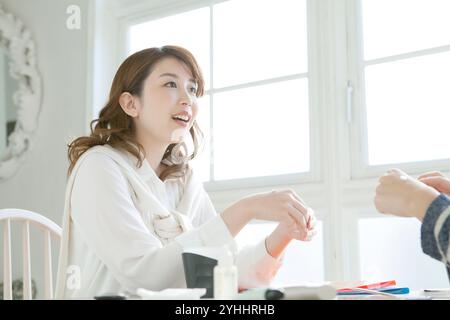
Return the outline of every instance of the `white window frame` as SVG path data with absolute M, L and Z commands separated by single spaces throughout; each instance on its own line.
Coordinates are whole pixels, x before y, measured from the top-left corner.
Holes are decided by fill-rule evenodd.
M 351 131 L 351 139 L 352 179 L 376 177 L 394 167 L 399 167 L 411 174 L 417 174 L 438 168 L 442 171 L 450 172 L 450 158 L 446 159 L 423 161 L 414 161 L 402 163 L 395 163 L 379 165 L 369 165 L 368 160 L 368 140 L 365 98 L 365 93 L 364 70 L 365 66 L 386 62 L 391 62 L 406 58 L 422 56 L 430 54 L 450 51 L 450 45 L 411 52 L 365 61 L 363 57 L 363 46 L 361 0 L 348 0 L 347 11 L 347 20 L 349 25 L 348 50 L 349 82 L 353 88 L 353 97 L 349 95 L 349 108 Z
M 349 164 L 346 178 L 342 186 L 341 217 L 348 226 L 342 226 L 340 230 L 349 232 L 342 237 L 342 269 L 340 275 L 347 279 L 360 279 L 361 275 L 360 264 L 359 232 L 358 223 L 360 219 L 369 218 L 389 218 L 389 216 L 381 215 L 377 212 L 373 204 L 373 199 L 378 178 L 388 170 L 394 167 L 400 168 L 411 174 L 418 174 L 432 170 L 441 170 L 445 175 L 450 175 L 450 160 L 439 160 L 377 165 L 368 166 L 367 126 L 364 89 L 364 74 L 362 20 L 361 4 L 360 0 L 343 0 L 345 4 L 345 12 L 336 12 L 336 20 L 342 15 L 346 25 L 346 35 L 345 39 L 336 35 L 336 39 L 340 39 L 346 43 L 346 61 L 340 62 L 348 68 L 345 76 L 343 71 L 339 79 L 341 92 L 344 97 L 344 111 L 341 117 L 347 125 L 349 142 L 347 153 L 350 158 L 346 160 Z M 392 61 L 401 58 L 419 55 L 426 53 L 435 53 L 450 50 L 450 45 L 438 48 L 394 56 L 388 60 L 378 59 L 365 64 L 371 64 L 384 61 Z M 351 86 L 352 92 L 348 91 Z

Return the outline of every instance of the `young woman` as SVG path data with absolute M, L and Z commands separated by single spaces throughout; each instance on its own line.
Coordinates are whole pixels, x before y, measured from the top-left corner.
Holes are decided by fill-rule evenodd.
M 376 190 L 375 203 L 377 210 L 381 213 L 387 213 L 405 217 L 415 217 L 422 222 L 421 229 L 421 244 L 423 252 L 435 259 L 442 261 L 445 265 L 450 280 L 450 245 L 449 241 L 450 235 L 450 180 L 438 172 L 432 172 L 421 175 L 418 179 L 414 179 L 398 169 L 393 169 L 379 179 L 379 184 Z
M 235 250 L 234 236 L 252 219 L 279 221 L 275 230 L 257 245 L 245 247 L 235 254 L 239 275 L 239 286 L 243 288 L 268 285 L 280 266 L 283 251 L 292 239 L 308 241 L 314 234 L 315 219 L 311 209 L 291 190 L 274 191 L 249 196 L 236 202 L 219 214 L 215 210 L 205 190 L 189 165 L 189 161 L 197 155 L 202 135 L 196 121 L 199 110 L 197 100 L 204 92 L 204 81 L 198 65 L 191 53 L 181 47 L 165 46 L 143 50 L 128 57 L 119 68 L 112 84 L 109 100 L 97 119 L 91 123 L 91 135 L 74 140 L 69 146 L 68 154 L 70 162 L 56 294 L 57 298 L 91 297 L 106 293 L 127 291 L 132 293 L 138 288 L 157 290 L 186 286 L 182 262 L 182 249 L 191 247 L 228 245 Z M 195 150 L 190 155 L 185 144 L 190 138 Z

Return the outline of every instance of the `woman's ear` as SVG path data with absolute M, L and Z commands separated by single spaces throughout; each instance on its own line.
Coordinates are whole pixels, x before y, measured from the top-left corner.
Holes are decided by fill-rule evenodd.
M 119 99 L 119 103 L 124 112 L 128 115 L 134 118 L 138 116 L 138 107 L 136 102 L 136 98 L 128 92 L 124 92 L 120 95 Z

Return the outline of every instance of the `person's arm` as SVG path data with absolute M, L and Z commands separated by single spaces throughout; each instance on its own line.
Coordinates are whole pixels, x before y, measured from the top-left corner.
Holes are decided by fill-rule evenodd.
M 249 288 L 269 285 L 271 281 L 282 264 L 282 257 L 285 249 L 293 238 L 303 237 L 303 233 L 299 232 L 299 227 L 293 219 L 288 218 L 281 221 L 272 233 L 255 244 L 250 244 L 240 248 L 236 256 L 236 262 L 239 272 L 239 284 L 240 288 Z M 240 200 L 233 204 L 218 215 L 207 193 L 202 189 L 203 198 L 202 203 L 193 225 L 200 225 L 211 219 L 220 218 L 230 231 L 230 235 L 233 237 L 252 219 L 256 216 L 255 212 L 260 207 L 254 203 L 260 201 L 264 204 L 259 194 L 256 198 L 248 197 Z M 309 209 L 308 213 L 312 215 L 309 226 L 314 234 L 314 227 L 315 221 L 312 211 Z M 237 245 L 234 240 L 231 243 L 231 249 L 237 250 Z M 313 234 L 308 233 L 308 235 L 305 240 L 309 240 Z
M 244 201 L 238 201 L 234 203 L 230 206 L 225 209 L 220 215 L 227 227 L 233 237 L 237 235 L 253 218 L 254 214 L 247 201 L 243 200 Z M 208 215 L 208 213 L 205 214 Z
M 98 153 L 94 153 L 87 156 L 81 164 L 75 179 L 71 200 L 72 216 L 73 223 L 80 231 L 86 243 L 113 274 L 115 279 L 123 286 L 131 291 L 141 287 L 153 290 L 161 290 L 173 286 L 174 281 L 184 274 L 182 259 L 183 248 L 192 245 L 202 245 L 219 246 L 234 240 L 219 217 L 208 221 L 194 230 L 182 234 L 164 247 L 160 240 L 153 234 L 149 230 L 145 224 L 142 216 L 134 204 L 129 185 L 119 166 L 109 157 Z M 147 208 L 151 213 L 153 208 Z
M 268 254 L 277 259 L 282 255 L 284 251 L 291 241 L 295 239 L 302 240 L 309 240 L 314 234 L 314 226 L 307 226 L 306 237 L 304 235 L 299 229 L 301 229 L 295 221 L 289 217 L 279 222 L 279 223 L 276 229 L 265 239 L 265 246 Z M 228 228 L 233 235 L 236 235 L 246 224 L 252 220 L 251 208 L 244 202 L 237 202 L 222 212 L 222 217 L 227 225 Z M 311 219 L 313 217 L 312 210 L 309 210 Z
M 440 194 L 429 206 L 424 217 L 421 228 L 421 243 L 424 253 L 436 259 L 445 263 L 448 269 L 450 269 L 450 249 L 449 245 L 450 231 L 450 198 L 443 194 Z
M 450 277 L 449 248 L 450 226 L 450 198 L 440 193 L 432 187 L 420 181 L 409 176 L 400 170 L 393 169 L 379 179 L 379 184 L 376 189 L 376 195 L 374 201 L 376 208 L 380 213 L 391 214 L 406 217 L 415 217 L 422 222 L 421 231 L 421 243 L 424 253 L 436 259 L 445 263 Z M 444 184 L 450 184 L 450 182 L 444 182 Z

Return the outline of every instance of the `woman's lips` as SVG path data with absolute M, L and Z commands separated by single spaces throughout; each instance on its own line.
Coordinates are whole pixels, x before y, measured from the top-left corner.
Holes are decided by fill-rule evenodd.
M 188 126 L 188 122 L 185 122 L 181 120 L 175 119 L 173 119 L 177 124 L 183 127 L 187 127 Z

